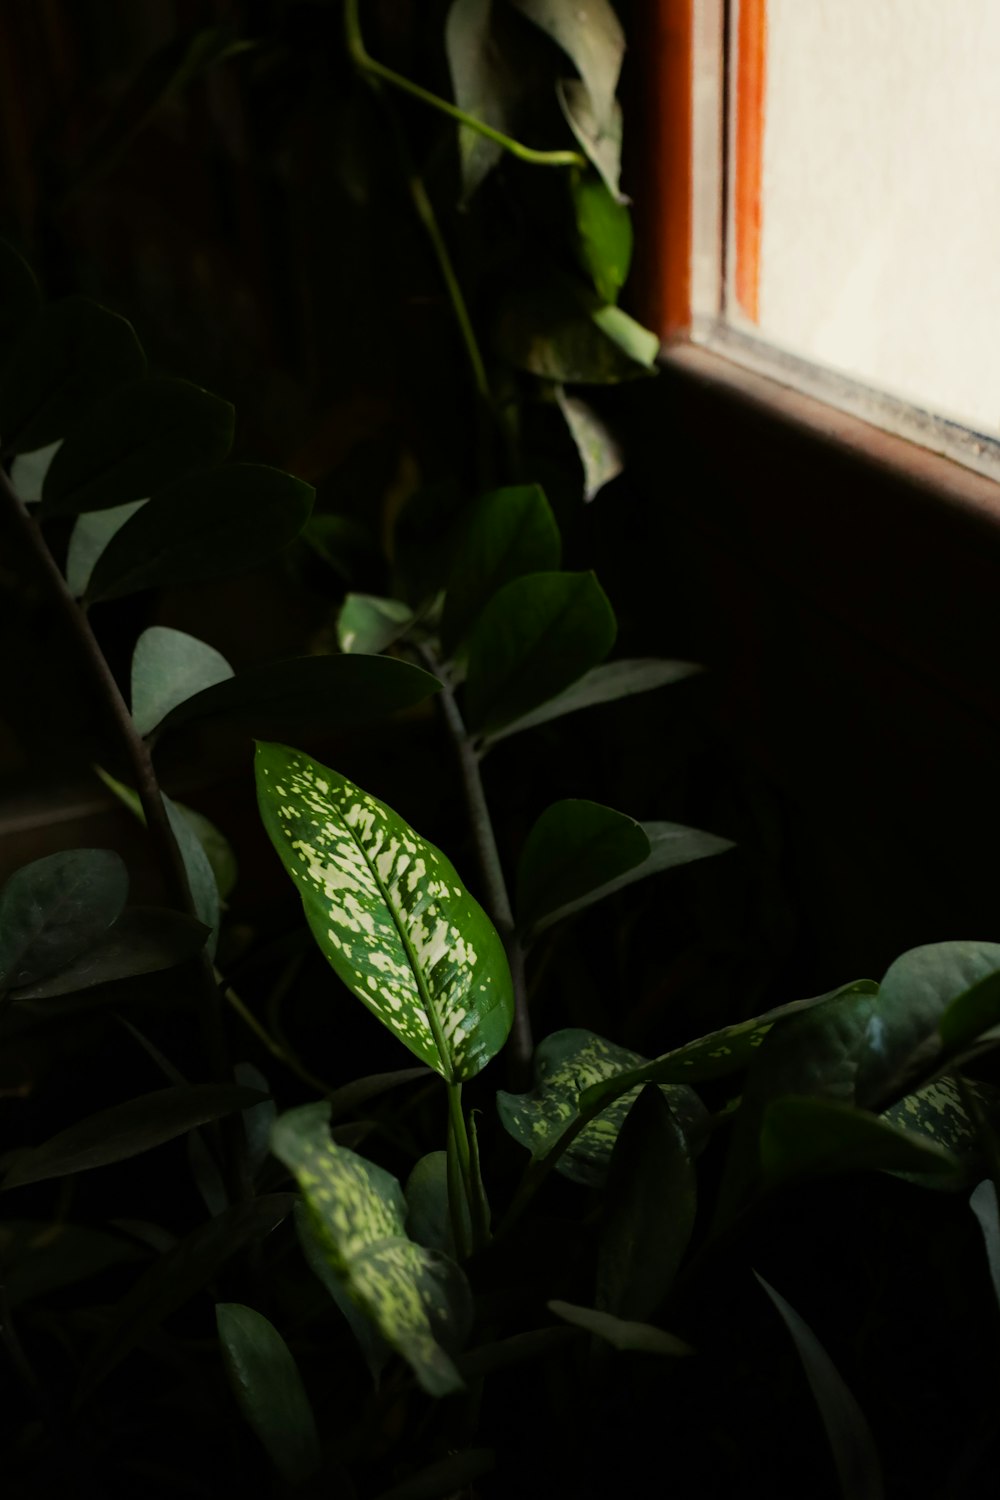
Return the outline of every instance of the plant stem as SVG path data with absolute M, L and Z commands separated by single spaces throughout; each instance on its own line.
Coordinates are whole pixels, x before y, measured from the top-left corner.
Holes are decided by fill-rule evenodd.
M 466 1123 L 461 1101 L 462 1083 L 448 1083 L 447 1088 L 449 1115 L 448 1154 L 448 1194 L 452 1230 L 458 1257 L 462 1261 L 478 1246 L 469 1243 L 464 1215 L 462 1211 L 463 1201 L 467 1204 L 471 1219 L 473 1211 L 473 1197 L 470 1150 Z
M 360 70 L 406 93 L 497 144 L 514 157 L 529 164 L 544 166 L 587 168 L 585 156 L 575 150 L 557 150 L 545 151 L 532 148 L 497 130 L 448 101 L 434 94 L 372 58 L 365 47 L 360 27 L 358 0 L 345 0 L 345 28 L 348 50 L 353 61 Z
M 458 759 L 467 809 L 484 883 L 489 913 L 504 944 L 510 969 L 514 994 L 515 1011 L 510 1043 L 511 1086 L 517 1092 L 530 1087 L 530 1067 L 533 1050 L 532 1028 L 528 1009 L 524 951 L 518 935 L 481 775 L 479 760 L 463 720 L 450 684 L 443 676 L 440 664 L 426 645 L 416 648 L 426 666 L 443 682 L 438 701 Z
M 427 233 L 439 265 L 469 362 L 478 395 L 486 402 L 491 402 L 492 395 L 484 363 L 462 290 L 444 237 L 422 179 L 412 168 L 412 164 L 407 160 L 407 186 L 416 212 Z
M 273 1057 L 291 1071 L 303 1082 L 322 1095 L 330 1096 L 331 1087 L 309 1071 L 296 1056 L 275 1039 L 257 1019 L 230 985 L 226 984 L 224 988 L 225 997 L 231 1007 Z

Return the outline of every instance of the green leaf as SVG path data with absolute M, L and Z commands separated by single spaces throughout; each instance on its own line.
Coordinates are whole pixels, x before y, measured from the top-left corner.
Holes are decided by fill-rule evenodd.
M 88 589 L 90 602 L 105 601 L 149 588 L 202 581 L 243 572 L 268 561 L 295 539 L 308 519 L 313 499 L 313 488 L 287 474 L 261 465 L 231 464 L 188 477 L 155 495 L 113 536 L 95 564 Z
M 613 384 L 644 377 L 652 373 L 660 341 L 618 309 L 602 304 L 594 292 L 576 278 L 554 273 L 510 288 L 498 307 L 493 342 L 499 355 L 512 365 L 546 380 L 567 384 Z
M 686 1139 L 662 1091 L 649 1084 L 641 1092 L 623 1124 L 613 1150 L 609 1168 L 597 1270 L 597 1306 L 622 1318 L 642 1320 L 654 1313 L 670 1289 L 694 1228 L 696 1209 L 696 1175 Z
M 160 731 L 203 719 L 220 718 L 259 730 L 262 724 L 282 729 L 346 729 L 369 723 L 419 703 L 442 688 L 437 677 L 417 666 L 390 658 L 364 655 L 330 656 L 321 655 L 269 662 L 245 670 L 180 702 L 163 720 Z
M 996 1186 L 992 1180 L 987 1179 L 979 1183 L 971 1195 L 970 1204 L 982 1231 L 991 1281 L 997 1301 L 1000 1306 L 1000 1211 L 998 1203 Z
M 556 91 L 562 112 L 580 147 L 600 174 L 608 190 L 616 201 L 624 201 L 620 186 L 623 125 L 621 108 L 616 101 L 604 118 L 599 118 L 586 85 L 579 79 L 557 80 Z
M 420 605 L 443 589 L 450 572 L 453 553 L 466 508 L 467 497 L 456 483 L 440 483 L 420 487 L 411 493 L 402 506 L 396 518 L 392 533 L 391 557 L 401 593 L 414 605 Z
M 271 1232 L 292 1210 L 296 1198 L 290 1193 L 266 1195 L 237 1205 L 206 1221 L 153 1263 L 112 1310 L 108 1322 L 82 1374 L 77 1403 L 89 1396 L 139 1343 L 166 1318 L 208 1284 L 230 1257 Z
M 210 932 L 206 944 L 210 958 L 214 958 L 217 947 L 221 915 L 221 902 L 215 875 L 196 828 L 188 815 L 189 810 L 174 802 L 165 794 L 161 794 L 168 820 L 183 860 L 195 914 Z
M 603 303 L 614 304 L 627 278 L 633 251 L 633 236 L 631 218 L 628 210 L 613 194 L 598 173 L 574 173 L 571 178 L 571 189 L 577 235 L 576 253 L 582 268 L 589 277 Z
M 196 836 L 206 856 L 214 878 L 220 900 L 224 902 L 235 887 L 238 876 L 238 866 L 233 848 L 221 830 L 203 814 L 187 805 L 176 803 L 175 805 Z
M 556 385 L 555 390 L 556 400 L 577 450 L 583 470 L 584 482 L 583 498 L 585 503 L 591 503 L 604 487 L 622 472 L 624 465 L 623 451 L 613 433 L 593 409 L 579 398 L 567 394 L 563 385 Z
M 257 1092 L 232 1085 L 205 1084 L 180 1086 L 155 1091 L 102 1111 L 57 1134 L 42 1145 L 19 1154 L 3 1180 L 3 1190 L 97 1168 L 133 1157 L 182 1135 L 192 1129 L 260 1101 Z
M 120 385 L 143 377 L 147 362 L 129 322 L 86 298 L 71 297 L 45 306 L 22 330 L 0 379 L 0 440 L 5 451 L 32 452 L 63 438 L 101 398 Z
M 124 505 L 82 515 L 77 518 L 69 539 L 66 567 L 67 583 L 74 597 L 79 598 L 86 593 L 94 567 L 113 536 L 146 504 L 146 500 L 138 500 Z
M 549 914 L 570 906 L 575 910 L 609 882 L 647 860 L 652 852 L 649 840 L 638 821 L 607 807 L 582 799 L 567 799 L 551 805 L 542 813 L 530 831 L 521 852 L 517 870 L 515 906 L 519 928 L 527 933 Z
M 233 676 L 233 669 L 220 653 L 204 642 L 183 632 L 160 626 L 151 626 L 140 635 L 133 653 L 131 671 L 131 697 L 132 717 L 139 734 L 146 736 L 176 707 L 195 694 Z
M 948 942 L 918 947 L 905 953 L 890 966 L 881 984 L 877 1009 L 870 1021 L 857 1083 L 857 1102 L 867 1107 L 885 1106 L 934 1069 L 944 1050 L 944 1034 L 949 1035 L 949 1046 L 957 1046 L 1000 1018 L 1000 944 L 976 942 Z M 955 1024 L 966 1006 L 972 1025 Z
M 658 336 L 638 323 L 617 306 L 605 306 L 594 310 L 591 315 L 594 324 L 636 364 L 648 370 L 653 371 L 660 349 L 660 341 Z
M 447 1152 L 442 1150 L 432 1152 L 420 1158 L 411 1171 L 405 1187 L 407 1210 L 406 1228 L 410 1237 L 426 1248 L 439 1251 L 455 1260 L 456 1254 L 449 1205 L 447 1166 Z M 460 1201 L 460 1211 L 466 1223 L 466 1243 L 472 1243 L 472 1225 L 467 1201 L 463 1195 Z
M 398 600 L 364 594 L 348 593 L 337 618 L 337 639 L 341 652 L 378 655 L 405 633 L 415 618 L 409 606 Z
M 164 909 L 131 908 L 123 911 L 117 920 L 95 944 L 54 974 L 16 989 L 12 998 L 18 1001 L 48 999 L 79 992 L 105 983 L 168 969 L 193 958 L 205 945 L 209 929 L 185 914 Z
M 958 1172 L 961 1164 L 953 1154 L 926 1137 L 903 1130 L 863 1110 L 835 1100 L 804 1097 L 789 1097 L 772 1101 L 764 1111 L 760 1139 L 760 1151 L 763 1185 L 772 1189 L 787 1182 L 830 1174 L 863 1171 L 889 1171 L 949 1175 Z
M 355 519 L 338 513 L 313 513 L 300 535 L 300 540 L 318 557 L 324 561 L 345 583 L 351 583 L 356 575 L 364 572 L 381 561 L 381 554 L 370 532 Z
M 456 1500 L 456 1497 L 483 1493 L 473 1483 L 491 1472 L 495 1464 L 495 1451 L 487 1448 L 471 1448 L 451 1453 L 445 1458 L 426 1466 L 402 1482 L 379 1494 L 376 1500 Z
M 514 0 L 515 6 L 554 41 L 573 62 L 590 96 L 595 114 L 602 121 L 613 114 L 616 92 L 625 50 L 625 37 L 611 0 L 574 0 L 574 4 L 566 4 L 564 0 Z
M 550 1300 L 547 1304 L 550 1311 L 565 1321 L 605 1340 L 621 1351 L 649 1353 L 677 1357 L 693 1354 L 691 1347 L 667 1331 L 646 1323 L 624 1320 L 605 1311 L 584 1307 L 558 1300 Z
M 330 1095 L 331 1118 L 335 1121 L 353 1113 L 364 1104 L 390 1090 L 414 1081 L 432 1077 L 432 1070 L 421 1066 L 369 1075 L 355 1080 L 334 1090 Z
M 14 872 L 0 892 L 0 989 L 21 988 L 58 973 L 101 940 L 123 910 L 128 891 L 128 875 L 122 859 L 111 850 L 77 849 L 46 856 Z
M 531 712 L 487 736 L 487 744 L 491 744 L 509 735 L 535 727 L 570 713 L 669 685 L 698 673 L 703 669 L 695 663 L 649 658 L 619 660 L 599 666 L 588 672 L 569 688 Z
M 235 412 L 230 404 L 192 384 L 176 379 L 151 377 L 111 392 L 66 433 L 65 439 L 47 471 L 43 491 L 42 516 L 75 514 L 113 508 L 159 492 L 192 472 L 222 462 L 232 446 Z
M 877 1450 L 866 1419 L 824 1348 L 810 1327 L 782 1296 L 755 1271 L 756 1279 L 771 1300 L 792 1337 L 821 1417 L 833 1455 L 844 1500 L 881 1500 L 884 1492 Z
M 978 1158 L 982 1155 L 977 1124 L 967 1112 L 962 1093 L 954 1076 L 945 1075 L 898 1100 L 880 1115 L 881 1119 L 913 1134 L 924 1136 L 962 1158 Z M 996 1120 L 1000 1115 L 1000 1089 L 965 1078 L 962 1089 L 972 1097 L 986 1118 Z
M 240 1410 L 284 1481 L 291 1486 L 301 1484 L 320 1468 L 322 1455 L 313 1412 L 297 1366 L 289 1348 L 272 1323 L 260 1313 L 238 1303 L 219 1303 L 216 1307 L 217 1326 L 226 1371 Z
M 509 135 L 515 127 L 509 104 L 517 97 L 517 76 L 494 35 L 494 17 L 492 0 L 453 0 L 446 19 L 444 39 L 455 102 L 464 112 Z M 501 146 L 468 127 L 458 125 L 458 140 L 464 200 L 468 199 L 504 153 Z
M 17 455 L 13 460 L 10 471 L 10 479 L 21 500 L 27 504 L 36 503 L 41 500 L 45 477 L 56 454 L 62 445 L 62 440 L 60 439 L 39 449 Z
M 118 1236 L 72 1223 L 6 1220 L 0 1226 L 0 1272 L 11 1308 L 41 1298 L 110 1269 L 141 1258 L 141 1252 L 132 1244 Z
M 616 635 L 615 615 L 593 573 L 534 573 L 510 581 L 489 601 L 472 630 L 468 645 L 468 667 L 465 687 L 466 721 L 473 731 L 490 732 L 512 722 L 563 691 L 607 656 Z
M 503 946 L 490 921 L 462 885 L 450 861 L 386 806 L 331 769 L 288 747 L 259 743 L 256 761 L 258 796 L 265 828 L 302 897 L 306 917 L 323 954 L 344 982 L 415 1056 L 453 1083 L 478 1074 L 503 1046 L 513 1019 L 512 985 Z
M 384 1170 L 332 1142 L 328 1133 L 326 1104 L 304 1106 L 279 1117 L 272 1136 L 272 1151 L 294 1174 L 302 1190 L 308 1212 L 335 1276 L 392 1347 L 408 1361 L 424 1390 L 437 1397 L 462 1388 L 462 1380 L 440 1340 L 448 1335 L 460 1344 L 467 1332 L 471 1306 L 467 1284 L 457 1266 L 408 1239 L 405 1230 L 406 1204 L 398 1181 Z
M 542 488 L 534 484 L 502 488 L 481 496 L 472 507 L 458 543 L 447 588 L 441 626 L 442 643 L 449 654 L 462 642 L 490 599 L 507 583 L 523 575 L 557 569 L 561 558 L 561 540 L 556 522 Z
M 566 1130 L 578 1120 L 582 1096 L 594 1085 L 622 1076 L 631 1076 L 643 1062 L 641 1056 L 583 1029 L 571 1028 L 548 1035 L 536 1048 L 534 1059 L 535 1087 L 528 1093 L 517 1095 L 498 1090 L 497 1105 L 503 1127 L 537 1159 L 547 1154 Z M 641 1090 L 636 1086 L 615 1096 L 594 1120 L 586 1125 L 559 1158 L 557 1170 L 572 1181 L 591 1186 L 604 1183 L 615 1142 L 626 1118 Z M 689 1140 L 699 1142 L 707 1122 L 707 1112 L 693 1089 L 677 1084 L 664 1089 L 665 1098 Z
M 342 1314 L 360 1348 L 376 1388 L 383 1372 L 392 1355 L 392 1349 L 370 1318 L 350 1296 L 345 1282 L 335 1273 L 325 1249 L 319 1228 L 314 1222 L 305 1202 L 301 1199 L 295 1204 L 294 1219 L 299 1240 L 307 1265 L 326 1290 Z
M 585 894 L 564 903 L 538 919 L 533 926 L 532 935 L 536 936 L 553 924 L 598 901 L 605 899 L 637 881 L 673 868 L 724 852 L 734 846 L 730 841 L 709 833 L 665 822 L 648 822 L 639 825 L 650 849 L 648 856 Z

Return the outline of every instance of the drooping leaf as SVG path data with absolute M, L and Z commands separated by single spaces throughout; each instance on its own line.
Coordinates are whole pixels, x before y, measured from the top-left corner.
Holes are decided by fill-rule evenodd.
M 446 19 L 444 38 L 455 103 L 465 112 L 508 135 L 514 129 L 509 106 L 517 93 L 517 77 L 494 34 L 494 0 L 453 0 Z M 466 126 L 459 126 L 458 140 L 464 199 L 468 199 L 503 154 L 501 146 Z
M 188 382 L 171 378 L 151 377 L 111 392 L 66 433 L 65 439 L 47 471 L 43 490 L 42 516 L 104 510 L 156 494 L 192 472 L 221 462 L 230 450 L 235 425 L 232 405 Z
M 217 1326 L 226 1371 L 240 1410 L 284 1481 L 293 1486 L 302 1483 L 320 1468 L 322 1456 L 314 1415 L 294 1357 L 274 1325 L 260 1313 L 241 1304 L 219 1303 L 216 1307 Z
M 660 344 L 656 337 L 617 308 L 605 305 L 579 278 L 554 273 L 511 288 L 500 301 L 494 328 L 494 344 L 499 355 L 511 364 L 545 380 L 567 384 L 615 384 L 651 375 Z
M 542 488 L 535 484 L 506 487 L 481 496 L 472 507 L 458 542 L 446 591 L 441 626 L 442 644 L 449 653 L 463 640 L 489 600 L 506 584 L 519 576 L 558 569 L 561 553 L 561 540 L 556 522 Z
M 194 833 L 207 859 L 213 875 L 220 900 L 225 901 L 235 887 L 238 876 L 238 866 L 232 846 L 221 830 L 199 811 L 184 804 L 174 803 L 176 807 Z
M 326 1290 L 344 1317 L 361 1351 L 376 1388 L 385 1368 L 392 1356 L 392 1348 L 369 1316 L 350 1296 L 347 1283 L 335 1272 L 325 1248 L 321 1233 L 303 1199 L 295 1204 L 294 1219 L 299 1240 L 307 1265 Z
M 348 593 L 337 618 L 337 641 L 342 652 L 377 655 L 385 650 L 405 633 L 414 619 L 413 611 L 403 601 L 364 594 Z
M 489 601 L 472 630 L 468 644 L 468 667 L 465 688 L 466 720 L 471 730 L 488 733 L 514 721 L 562 692 L 605 658 L 616 638 L 616 618 L 594 574 L 545 572 L 525 575 L 509 582 Z
M 296 538 L 308 518 L 313 500 L 313 488 L 289 475 L 265 466 L 239 463 L 190 476 L 159 492 L 114 534 L 95 564 L 87 593 L 91 602 L 110 600 L 152 587 L 202 581 L 243 572 L 270 560 Z
M 145 374 L 146 359 L 129 322 L 84 297 L 71 297 L 45 306 L 21 331 L 0 378 L 0 441 L 5 450 L 30 453 L 62 438 L 99 400 L 118 386 L 141 378 Z
M 111 539 L 147 502 L 143 499 L 105 510 L 84 514 L 77 518 L 70 536 L 66 564 L 66 582 L 75 598 L 80 598 L 86 593 L 94 567 Z
M 161 626 L 151 626 L 140 635 L 133 653 L 131 671 L 131 700 L 132 718 L 139 733 L 146 736 L 177 706 L 204 689 L 234 676 L 233 669 L 221 654 L 206 643 L 181 631 Z
M 474 1077 L 504 1045 L 513 1017 L 512 985 L 503 946 L 487 916 L 464 888 L 450 862 L 390 809 L 336 772 L 287 747 L 259 743 L 257 757 L 258 796 L 265 828 L 301 895 L 306 916 L 321 951 L 344 982 L 418 1058 L 451 1082 Z
M 624 465 L 623 451 L 613 433 L 593 409 L 578 397 L 569 395 L 561 384 L 555 387 L 556 400 L 577 450 L 583 470 L 584 482 L 583 498 L 585 503 L 593 501 L 603 488 L 622 472 Z
M 206 1123 L 260 1101 L 256 1092 L 233 1085 L 204 1084 L 172 1087 L 141 1096 L 88 1117 L 39 1146 L 20 1153 L 4 1179 L 3 1190 L 100 1167 L 138 1155 Z
M 204 690 L 178 704 L 162 722 L 160 731 L 203 719 L 220 718 L 259 730 L 262 724 L 285 731 L 298 728 L 318 730 L 345 729 L 371 722 L 415 705 L 441 689 L 441 683 L 435 676 L 412 664 L 391 658 L 359 655 L 333 656 L 306 657 L 260 664 Z
M 633 236 L 631 219 L 628 209 L 618 201 L 598 173 L 575 173 L 570 180 L 577 235 L 576 252 L 581 265 L 603 302 L 613 304 L 626 281 L 631 263 L 633 248 Z
M 953 1154 L 924 1135 L 908 1132 L 866 1111 L 835 1100 L 804 1097 L 789 1097 L 772 1101 L 764 1111 L 760 1137 L 760 1157 L 764 1187 L 773 1188 L 786 1182 L 826 1175 L 862 1171 L 885 1171 L 953 1175 L 960 1172 L 961 1164 Z
M 183 860 L 195 914 L 209 931 L 206 946 L 210 957 L 214 958 L 217 947 L 221 915 L 221 902 L 215 875 L 196 828 L 189 819 L 187 809 L 171 800 L 165 793 L 161 795 L 169 823 Z
M 970 1204 L 982 1231 L 991 1281 L 997 1301 L 1000 1306 L 1000 1212 L 995 1184 L 992 1180 L 986 1179 L 977 1185 L 970 1197 Z
M 621 106 L 615 101 L 609 113 L 603 118 L 599 118 L 587 86 L 580 79 L 562 79 L 557 82 L 556 89 L 560 107 L 580 147 L 600 174 L 609 191 L 616 201 L 624 201 L 620 186 L 623 123 Z
M 575 0 L 572 5 L 560 0 L 512 0 L 517 8 L 538 27 L 545 31 L 572 61 L 590 96 L 595 113 L 600 120 L 607 119 L 612 113 L 625 50 L 624 34 L 611 0 Z
M 14 872 L 0 892 L 0 990 L 26 986 L 56 974 L 102 940 L 122 911 L 128 892 L 128 875 L 121 857 L 109 850 L 83 849 L 62 851 L 42 858 Z
M 433 1151 L 420 1158 L 413 1168 L 406 1183 L 405 1196 L 407 1207 L 406 1227 L 410 1237 L 426 1248 L 440 1251 L 455 1260 L 456 1254 L 449 1204 L 447 1151 Z M 471 1243 L 472 1228 L 465 1196 L 460 1199 L 460 1210 L 466 1222 L 466 1243 Z
M 535 1085 L 530 1092 L 518 1095 L 498 1090 L 497 1103 L 501 1121 L 509 1134 L 537 1158 L 544 1156 L 579 1115 L 581 1098 L 592 1085 L 634 1073 L 643 1063 L 641 1056 L 583 1029 L 570 1028 L 549 1035 L 537 1046 L 534 1059 Z M 560 1157 L 556 1169 L 572 1181 L 599 1186 L 604 1181 L 617 1136 L 640 1091 L 637 1086 L 617 1095 L 576 1137 Z M 695 1091 L 681 1084 L 665 1088 L 665 1097 L 691 1145 L 699 1144 L 707 1122 L 707 1113 Z
M 445 1458 L 428 1465 L 415 1474 L 379 1494 L 376 1500 L 455 1500 L 456 1496 L 482 1493 L 475 1487 L 475 1481 L 489 1474 L 495 1465 L 495 1450 L 487 1448 L 469 1448 L 451 1453 Z
M 628 359 L 648 371 L 653 371 L 660 349 L 660 341 L 657 335 L 640 324 L 617 306 L 608 305 L 593 310 L 591 316 L 596 327 L 624 352 Z
M 18 454 L 13 460 L 10 471 L 10 479 L 21 500 L 27 504 L 37 503 L 41 500 L 45 476 L 55 456 L 62 444 L 62 438 L 39 449 L 29 452 Z
M 880 989 L 877 1008 L 870 1021 L 857 1083 L 857 1102 L 870 1108 L 884 1106 L 932 1071 L 945 1050 L 941 1027 L 947 1029 L 964 1004 L 974 1011 L 973 1024 L 965 1035 L 965 1027 L 954 1027 L 955 1042 L 968 1040 L 1000 1018 L 1000 944 L 976 942 L 948 942 L 918 947 L 902 955 L 888 968 Z
M 82 1373 L 77 1401 L 85 1400 L 151 1331 L 210 1282 L 228 1259 L 249 1244 L 266 1236 L 293 1210 L 295 1194 L 283 1193 L 258 1197 L 246 1203 L 241 1203 L 206 1221 L 162 1255 L 145 1271 L 115 1307 Z
M 665 1355 L 671 1357 L 683 1357 L 693 1353 L 691 1347 L 671 1333 L 647 1323 L 625 1320 L 605 1311 L 580 1306 L 559 1300 L 550 1300 L 547 1304 L 550 1311 L 565 1321 L 605 1340 L 618 1350 Z
M 605 882 L 545 913 L 533 925 L 533 932 L 536 936 L 553 924 L 596 902 L 607 898 L 633 883 L 664 871 L 724 852 L 734 846 L 731 841 L 703 831 L 663 822 L 648 822 L 639 825 L 649 847 L 649 855 Z
M 650 857 L 651 845 L 639 822 L 610 808 L 582 799 L 567 799 L 553 804 L 540 815 L 527 837 L 518 862 L 515 906 L 519 928 L 527 933 L 552 912 L 574 905 Z
M 409 1362 L 423 1388 L 431 1395 L 442 1396 L 462 1387 L 462 1380 L 440 1340 L 450 1334 L 457 1346 L 467 1334 L 470 1306 L 468 1287 L 458 1267 L 442 1256 L 417 1245 L 405 1235 L 406 1203 L 398 1181 L 384 1170 L 332 1142 L 328 1133 L 326 1104 L 302 1106 L 280 1117 L 273 1132 L 272 1151 L 295 1175 L 331 1267 L 353 1301 L 365 1312 L 391 1346 Z
M 642 1090 L 621 1128 L 610 1160 L 597 1267 L 597 1301 L 599 1308 L 622 1318 L 642 1320 L 653 1314 L 669 1290 L 681 1262 L 694 1227 L 696 1208 L 696 1175 L 686 1138 L 661 1090 L 649 1084 Z
M 186 914 L 165 909 L 131 908 L 124 910 L 99 941 L 54 974 L 16 989 L 14 997 L 18 1001 L 47 999 L 76 993 L 102 984 L 171 968 L 192 958 L 204 947 L 208 934 L 207 928 Z
M 755 1271 L 755 1277 L 776 1308 L 791 1336 L 804 1369 L 832 1451 L 844 1500 L 881 1500 L 884 1492 L 877 1450 L 866 1419 L 823 1346 L 809 1326 L 789 1303 Z
M 698 673 L 703 669 L 695 663 L 649 658 L 619 660 L 601 665 L 588 672 L 570 687 L 534 710 L 487 736 L 487 744 L 577 711 L 669 685 Z

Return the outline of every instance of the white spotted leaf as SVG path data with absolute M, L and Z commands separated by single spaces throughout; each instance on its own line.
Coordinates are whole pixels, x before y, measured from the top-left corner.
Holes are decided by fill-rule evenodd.
M 259 743 L 257 753 L 258 798 L 265 828 L 302 898 L 306 917 L 320 948 L 341 979 L 416 1056 L 451 1083 L 474 1077 L 497 1053 L 507 1039 L 513 1016 L 513 991 L 503 946 L 488 917 L 465 889 L 448 859 L 393 811 L 335 771 L 286 746 Z
M 351 1302 L 364 1313 L 385 1340 L 409 1363 L 422 1387 L 431 1395 L 442 1396 L 463 1386 L 448 1349 L 456 1350 L 466 1338 L 471 1320 L 471 1297 L 462 1271 L 444 1255 L 416 1244 L 405 1233 L 406 1203 L 400 1183 L 392 1175 L 331 1140 L 328 1127 L 329 1105 L 321 1103 L 295 1109 L 278 1118 L 272 1133 L 272 1153 L 292 1171 L 302 1191 L 308 1220 L 332 1273 Z

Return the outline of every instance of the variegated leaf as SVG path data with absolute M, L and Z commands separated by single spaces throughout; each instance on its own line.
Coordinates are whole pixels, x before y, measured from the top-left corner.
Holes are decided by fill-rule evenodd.
M 504 1128 L 536 1157 L 544 1156 L 578 1115 L 581 1095 L 590 1087 L 642 1067 L 645 1061 L 639 1054 L 608 1041 L 585 1029 L 570 1028 L 550 1035 L 535 1049 L 535 1088 L 522 1096 L 498 1091 L 497 1104 Z M 558 1159 L 557 1170 L 575 1182 L 598 1185 L 603 1183 L 619 1131 L 641 1089 L 637 1086 L 617 1096 L 583 1129 Z M 682 1084 L 663 1087 L 664 1096 L 689 1141 L 697 1143 L 707 1124 L 708 1114 L 694 1090 Z
M 966 1174 L 978 1169 L 983 1155 L 978 1122 L 969 1115 L 964 1099 L 971 1098 L 975 1110 L 994 1125 L 1000 1118 L 1000 1088 L 966 1078 L 961 1091 L 953 1075 L 945 1075 L 904 1097 L 881 1114 L 881 1120 L 933 1141 L 951 1151 L 963 1162 Z M 922 1174 L 899 1174 L 926 1186 L 959 1187 L 961 1182 L 950 1182 Z
M 509 970 L 501 941 L 485 913 L 466 891 L 449 860 L 389 808 L 334 771 L 287 747 L 260 743 L 257 756 L 258 795 L 265 828 L 302 897 L 307 919 L 324 955 L 345 983 L 412 1052 L 451 1083 L 467 1079 L 479 1072 L 504 1045 L 513 1019 L 513 995 Z
M 440 1253 L 422 1248 L 407 1237 L 405 1227 L 407 1207 L 398 1179 L 330 1139 L 327 1103 L 299 1107 L 278 1118 L 272 1134 L 272 1153 L 292 1171 L 302 1191 L 309 1220 L 331 1270 L 353 1303 L 364 1312 L 385 1339 L 411 1366 L 423 1389 L 439 1397 L 462 1387 L 463 1382 L 442 1339 L 456 1350 L 467 1334 L 471 1316 L 470 1290 L 459 1268 Z

